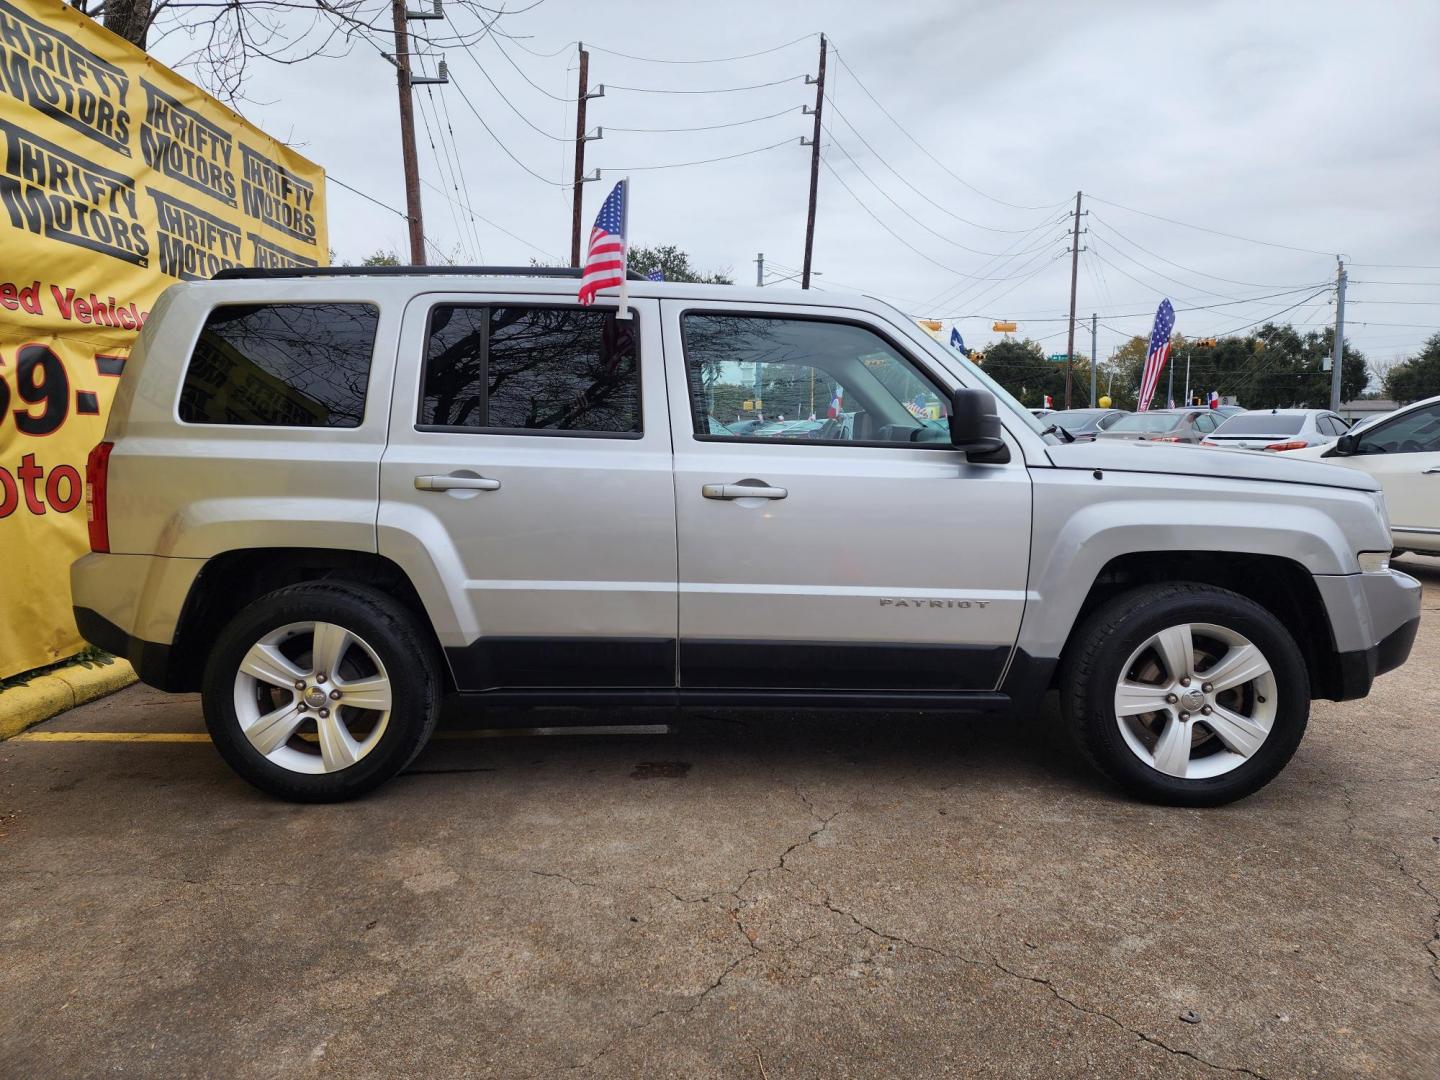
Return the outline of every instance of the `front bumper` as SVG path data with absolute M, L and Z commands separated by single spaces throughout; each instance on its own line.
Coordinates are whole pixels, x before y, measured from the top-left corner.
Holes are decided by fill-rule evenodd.
M 1315 578 L 1326 606 L 1336 650 L 1336 666 L 1324 691 L 1324 696 L 1340 701 L 1366 697 L 1375 678 L 1402 665 L 1408 657 L 1419 629 L 1422 586 L 1416 579 L 1393 569 L 1387 573 L 1338 576 L 1319 576 Z

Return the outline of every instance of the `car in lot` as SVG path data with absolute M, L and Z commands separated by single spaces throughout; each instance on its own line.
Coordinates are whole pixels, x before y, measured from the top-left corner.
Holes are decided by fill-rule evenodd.
M 1320 460 L 1364 472 L 1376 478 L 1384 489 L 1394 547 L 1427 555 L 1440 555 L 1440 395 L 1416 402 L 1377 418 L 1360 430 L 1353 429 L 1330 445 L 1295 452 L 1294 457 Z
M 1326 445 L 1333 442 L 1349 428 L 1347 422 L 1331 410 L 1273 408 L 1243 412 L 1227 419 L 1201 443 L 1208 446 L 1283 452 L 1295 451 L 1309 446 Z
M 633 281 L 624 313 L 608 298 L 582 307 L 569 272 L 472 268 L 231 270 L 163 292 L 126 363 L 105 433 L 86 466 L 90 549 L 70 572 L 76 622 L 87 639 L 128 659 L 145 682 L 171 692 L 199 691 L 213 744 L 239 775 L 274 796 L 316 802 L 359 796 L 403 770 L 427 742 L 447 695 L 466 708 L 553 704 L 934 709 L 999 714 L 1031 710 L 1051 686 L 1084 754 L 1116 782 L 1144 799 L 1208 806 L 1246 796 L 1276 776 L 1301 742 L 1313 698 L 1354 699 L 1407 657 L 1418 625 L 1420 584 L 1387 566 L 1391 545 L 1376 480 L 1320 463 L 1119 441 L 1064 443 L 977 367 L 880 300 L 842 294 Z M 846 418 L 804 439 L 710 423 L 760 379 L 846 403 Z M 945 421 L 914 415 L 916 400 L 940 401 Z
M 1117 421 L 1128 414 L 1124 410 L 1095 408 L 1093 409 L 1071 409 L 1052 412 L 1045 418 L 1047 424 L 1056 424 L 1078 441 L 1093 441 L 1099 432 L 1107 429 Z
M 1181 443 L 1196 444 L 1217 429 L 1218 421 L 1213 411 L 1203 407 L 1190 407 L 1170 410 L 1166 409 L 1126 414 L 1098 433 L 1099 440 L 1117 440 L 1164 443 Z

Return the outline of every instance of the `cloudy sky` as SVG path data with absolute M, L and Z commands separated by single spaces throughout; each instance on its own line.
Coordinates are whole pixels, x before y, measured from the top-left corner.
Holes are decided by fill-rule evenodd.
M 956 319 L 969 345 L 984 345 L 994 318 L 1018 320 L 1021 334 L 1063 352 L 1070 269 L 1066 234 L 1077 189 L 1085 193 L 1078 310 L 1099 313 L 1101 356 L 1130 334 L 1146 333 L 1157 301 L 1169 295 L 1178 310 L 1176 330 L 1190 336 L 1221 334 L 1276 316 L 1308 329 L 1331 323 L 1337 252 L 1351 267 L 1346 337 L 1379 362 L 1414 351 L 1440 324 L 1440 78 L 1434 67 L 1440 5 L 1429 0 L 1353 3 L 907 2 L 725 3 L 548 0 L 498 22 L 501 31 L 467 49 L 441 39 L 478 30 L 478 13 L 447 4 L 448 20 L 418 24 L 427 71 L 444 56 L 452 83 L 416 93 L 426 234 L 447 260 L 503 264 L 568 257 L 577 39 L 591 47 L 590 82 L 608 87 L 587 118 L 606 133 L 588 146 L 586 164 L 606 179 L 585 186 L 586 229 L 615 177 L 632 176 L 632 242 L 678 244 L 701 269 L 729 269 L 739 282 L 754 282 L 757 252 L 780 287 L 802 260 L 810 151 L 803 147 L 821 30 L 831 38 L 814 263 L 818 288 L 882 294 L 913 315 Z M 357 42 L 347 56 L 291 66 L 255 64 L 241 111 L 345 182 L 392 207 L 404 207 L 394 72 L 371 43 Z M 337 258 L 355 260 L 377 249 L 408 250 L 403 219 L 331 183 L 328 227 Z M 183 35 L 170 35 L 154 51 L 175 62 L 187 50 Z M 627 132 L 723 125 L 707 131 Z

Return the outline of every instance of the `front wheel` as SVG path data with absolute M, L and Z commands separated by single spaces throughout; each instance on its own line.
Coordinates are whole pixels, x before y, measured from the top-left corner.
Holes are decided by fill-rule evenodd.
M 203 698 L 206 723 L 217 750 L 240 776 L 267 793 L 293 801 L 328 802 L 352 798 L 375 788 L 407 766 L 429 739 L 438 715 L 442 687 L 434 648 L 408 610 L 387 595 L 368 587 L 339 582 L 318 582 L 279 589 L 251 603 L 222 631 L 205 668 Z
M 1249 599 L 1219 587 L 1190 583 L 1143 586 L 1109 600 L 1078 627 L 1061 669 L 1061 690 L 1063 711 L 1084 753 L 1097 767 L 1137 797 L 1180 806 L 1217 806 L 1253 793 L 1276 776 L 1295 752 L 1307 726 L 1310 699 L 1308 671 L 1295 641 L 1272 614 Z

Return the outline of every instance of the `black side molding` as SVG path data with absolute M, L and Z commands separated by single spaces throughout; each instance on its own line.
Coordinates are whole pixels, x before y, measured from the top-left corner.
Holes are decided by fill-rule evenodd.
M 184 689 L 171 675 L 171 645 L 147 641 L 130 635 L 92 609 L 76 606 L 72 610 L 74 619 L 82 637 L 92 644 L 128 661 L 141 681 L 162 691 L 175 692 Z

